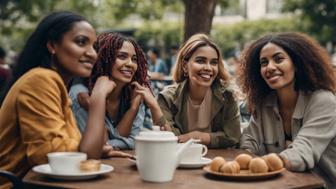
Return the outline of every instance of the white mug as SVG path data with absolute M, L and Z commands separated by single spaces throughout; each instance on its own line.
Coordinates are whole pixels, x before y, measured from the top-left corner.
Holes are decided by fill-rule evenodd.
M 194 143 L 186 149 L 183 153 L 182 155 L 181 162 L 190 163 L 197 163 L 201 162 L 201 158 L 206 155 L 208 150 L 207 146 L 198 143 Z
M 52 171 L 56 173 L 65 174 L 76 174 L 80 173 L 80 162 L 83 161 L 87 160 L 87 154 L 79 152 L 53 152 L 47 154 L 49 165 L 50 166 Z

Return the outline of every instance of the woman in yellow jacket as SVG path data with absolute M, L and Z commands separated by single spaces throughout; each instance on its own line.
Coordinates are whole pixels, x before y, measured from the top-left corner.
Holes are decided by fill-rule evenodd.
M 106 77 L 99 78 L 93 90 L 91 97 L 90 111 L 86 129 L 82 138 L 77 127 L 71 108 L 71 102 L 68 96 L 67 86 L 74 76 L 85 77 L 89 76 L 97 58 L 93 45 L 96 35 L 94 28 L 82 16 L 69 12 L 55 12 L 44 18 L 29 38 L 19 57 L 12 79 L 1 98 L 0 121 L 0 169 L 12 172 L 21 178 L 33 165 L 47 163 L 46 153 L 58 151 L 81 151 L 87 153 L 88 158 L 100 158 L 103 150 L 105 130 L 104 126 L 105 104 L 104 98 L 113 89 L 113 83 Z M 0 180 L 0 185 L 5 188 L 11 186 L 3 180 Z

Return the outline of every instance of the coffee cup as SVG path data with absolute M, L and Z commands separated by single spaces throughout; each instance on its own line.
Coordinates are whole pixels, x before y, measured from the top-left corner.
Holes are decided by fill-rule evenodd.
M 59 174 L 76 174 L 80 173 L 80 162 L 83 161 L 87 160 L 87 154 L 79 152 L 53 152 L 47 154 L 49 165 L 50 166 L 52 171 Z
M 193 143 L 184 151 L 182 155 L 181 162 L 196 163 L 197 163 L 201 162 L 201 158 L 206 155 L 208 150 L 206 145 L 201 144 L 197 143 Z

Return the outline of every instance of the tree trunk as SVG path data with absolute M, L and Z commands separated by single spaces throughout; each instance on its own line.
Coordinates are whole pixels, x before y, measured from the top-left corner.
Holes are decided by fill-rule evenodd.
M 184 36 L 184 40 L 188 40 L 187 39 L 194 34 L 198 33 L 202 33 L 209 34 L 211 30 L 211 27 L 215 9 L 217 2 L 217 0 L 183 0 L 185 5 L 185 13 Z

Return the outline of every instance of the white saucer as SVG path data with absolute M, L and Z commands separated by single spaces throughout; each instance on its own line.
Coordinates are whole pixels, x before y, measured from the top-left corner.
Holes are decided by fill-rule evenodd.
M 182 168 L 200 168 L 211 163 L 212 159 L 206 158 L 207 157 L 202 157 L 200 162 L 180 162 L 179 167 Z
M 56 173 L 52 171 L 49 165 L 50 164 L 42 164 L 44 165 L 40 165 L 33 167 L 33 171 L 40 174 L 50 177 L 58 179 L 71 180 L 81 180 L 93 178 L 99 175 L 107 173 L 113 171 L 114 169 L 112 166 L 104 164 L 101 164 L 100 170 L 99 171 L 89 172 L 85 172 L 74 174 L 66 174 Z

